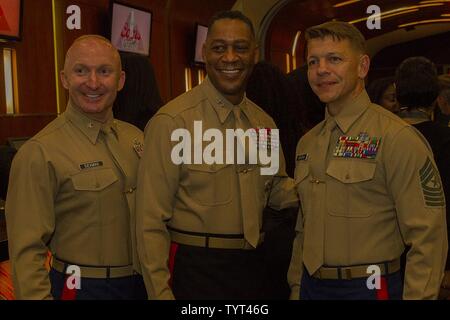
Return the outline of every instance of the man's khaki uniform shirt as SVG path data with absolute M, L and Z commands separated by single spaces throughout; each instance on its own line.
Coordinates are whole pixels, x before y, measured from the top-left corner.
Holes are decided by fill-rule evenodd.
M 407 245 L 412 247 L 408 253 L 403 295 L 405 299 L 431 299 L 437 297 L 442 276 L 447 252 L 447 242 L 444 199 L 439 175 L 427 142 L 419 132 L 390 112 L 370 102 L 368 94 L 364 91 L 335 117 L 326 114 L 326 118 L 303 137 L 297 145 L 295 180 L 301 203 L 296 229 L 297 233 L 288 278 L 292 290 L 291 297 L 297 298 L 304 263 L 309 268 L 305 257 L 316 255 L 323 258 L 323 265 L 332 266 L 363 265 L 391 261 L 399 258 Z M 340 137 L 364 137 L 380 142 L 373 158 L 360 158 L 355 155 L 346 157 L 334 155 Z M 328 143 L 322 143 L 329 123 L 336 123 Z M 314 225 L 319 220 L 323 233 Z M 317 270 L 308 270 L 311 275 Z M 323 241 L 323 247 L 316 245 Z
M 127 123 L 111 119 L 105 124 L 90 119 L 69 105 L 66 111 L 20 148 L 12 164 L 6 207 L 7 228 L 9 240 L 9 248 L 15 292 L 18 299 L 38 299 L 51 298 L 49 277 L 44 265 L 48 248 L 55 257 L 75 265 L 96 266 L 124 266 L 134 263 L 135 270 L 139 270 L 135 240 L 134 212 L 135 200 L 136 176 L 140 152 L 143 145 L 143 134 L 139 129 Z M 102 127 L 110 127 L 118 142 L 119 148 L 113 156 L 106 145 L 104 133 L 100 131 Z M 115 157 L 121 161 L 119 166 Z
M 266 204 L 278 210 L 298 205 L 298 198 L 293 185 L 293 180 L 286 176 L 283 154 L 280 147 L 280 167 L 276 176 L 261 175 L 259 165 L 241 165 L 225 164 L 174 164 L 171 158 L 172 148 L 180 142 L 171 142 L 171 135 L 177 128 L 186 128 L 192 136 L 192 150 L 194 150 L 194 121 L 202 121 L 203 131 L 213 127 L 220 130 L 225 138 L 225 129 L 234 129 L 233 107 L 213 86 L 207 77 L 203 83 L 164 106 L 150 121 L 145 132 L 145 152 L 139 167 L 137 198 L 137 231 L 139 255 L 149 298 L 156 299 L 174 299 L 168 284 L 170 276 L 168 268 L 168 259 L 171 240 L 166 226 L 183 231 L 216 234 L 243 234 L 243 205 L 258 218 L 260 229 L 262 225 L 262 212 Z M 245 97 L 240 104 L 249 128 L 276 128 L 275 123 L 265 112 Z M 203 142 L 203 147 L 207 146 L 210 142 Z M 246 187 L 241 188 L 244 178 Z

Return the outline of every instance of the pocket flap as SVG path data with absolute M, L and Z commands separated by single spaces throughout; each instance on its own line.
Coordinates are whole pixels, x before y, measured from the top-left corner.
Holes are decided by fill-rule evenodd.
M 186 166 L 188 170 L 203 172 L 208 173 L 214 173 L 219 171 L 230 165 L 231 164 L 190 164 Z
M 295 186 L 309 176 L 309 164 L 305 162 L 305 163 L 298 164 L 295 171 Z
M 354 183 L 366 181 L 370 180 L 374 177 L 376 166 L 376 162 L 367 162 L 363 160 L 357 161 L 359 160 L 354 161 L 343 159 L 337 160 L 331 160 L 327 169 L 326 173 L 330 176 L 344 183 Z
M 82 172 L 76 174 L 71 177 L 72 182 L 75 190 L 86 191 L 100 191 L 104 189 L 112 184 L 118 180 L 118 179 L 114 172 L 111 168 L 105 168 L 103 169 L 99 169 Z

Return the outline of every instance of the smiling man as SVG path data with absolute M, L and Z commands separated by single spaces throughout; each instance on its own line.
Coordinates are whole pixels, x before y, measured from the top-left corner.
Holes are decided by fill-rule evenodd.
M 354 26 L 343 22 L 328 22 L 306 30 L 308 74 L 310 85 L 321 101 L 327 103 L 326 118 L 303 137 L 298 143 L 295 182 L 301 201 L 289 277 L 293 298 L 316 299 L 435 299 L 438 294 L 447 252 L 447 241 L 445 215 L 445 204 L 441 181 L 430 149 L 425 139 L 412 127 L 390 112 L 371 102 L 364 88 L 364 79 L 368 73 L 370 61 L 365 49 L 365 39 Z M 407 255 L 406 268 L 403 281 L 400 269 L 400 257 L 406 246 L 410 247 Z
M 298 201 L 292 182 L 285 173 L 283 155 L 274 138 L 258 142 L 258 148 L 271 148 L 271 152 L 279 153 L 280 165 L 277 173 L 269 175 L 261 175 L 262 163 L 243 163 L 218 161 L 213 163 L 205 163 L 194 158 L 194 163 L 174 163 L 171 157 L 176 142 L 171 138 L 180 128 L 195 136 L 194 131 L 200 120 L 204 129 L 215 129 L 223 138 L 227 129 L 276 129 L 275 124 L 268 115 L 245 96 L 246 84 L 258 56 L 258 50 L 251 21 L 238 11 L 227 11 L 218 14 L 212 19 L 203 51 L 208 76 L 202 84 L 168 103 L 152 118 L 147 126 L 145 136 L 146 149 L 139 170 L 137 201 L 137 225 L 138 247 L 149 299 L 256 299 L 262 296 L 262 276 L 264 269 L 260 247 L 264 239 L 262 228 L 262 212 L 266 205 L 279 209 L 297 205 Z M 190 152 L 206 145 L 209 141 L 191 139 L 182 152 Z M 234 160 L 235 149 L 226 147 L 230 145 L 221 141 L 221 147 L 214 151 Z
M 67 52 L 64 69 L 61 73 L 61 81 L 70 94 L 66 111 L 21 147 L 13 162 L 6 204 L 7 227 L 15 293 L 18 299 L 146 299 L 144 280 L 137 274 L 139 267 L 135 245 L 134 208 L 137 169 L 142 147 L 143 134 L 140 130 L 129 124 L 113 119 L 112 106 L 117 93 L 123 86 L 125 79 L 118 52 L 107 39 L 94 35 L 88 35 L 77 39 Z M 50 273 L 44 268 L 48 250 L 53 254 Z M 67 272 L 76 272 L 69 277 Z

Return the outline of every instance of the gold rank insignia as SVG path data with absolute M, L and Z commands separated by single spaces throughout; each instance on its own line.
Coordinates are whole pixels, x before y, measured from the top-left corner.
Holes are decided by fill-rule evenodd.
M 422 190 L 425 202 L 426 205 L 432 207 L 441 207 L 445 205 L 444 195 L 440 178 L 438 172 L 428 157 L 424 165 L 420 170 L 420 177 Z
M 144 144 L 137 139 L 134 139 L 133 143 L 133 147 L 135 151 L 139 157 L 140 158 L 142 157 L 144 149 Z

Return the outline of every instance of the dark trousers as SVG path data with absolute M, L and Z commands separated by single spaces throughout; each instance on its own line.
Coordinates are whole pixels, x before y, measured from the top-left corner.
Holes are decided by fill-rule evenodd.
M 386 276 L 381 276 L 381 288 L 372 290 L 368 289 L 366 282 L 368 278 L 361 278 L 348 280 L 318 279 L 310 276 L 305 268 L 304 270 L 302 280 L 301 279 L 300 299 L 305 300 L 387 300 L 402 300 L 403 284 L 401 273 L 400 271 Z
M 172 263 L 171 267 L 172 273 L 171 283 L 173 292 L 176 299 L 181 300 L 221 300 L 226 299 L 243 300 L 245 299 L 250 300 L 262 298 L 263 278 L 263 256 L 260 252 L 260 249 L 252 250 L 216 249 L 174 244 L 172 246 Z
M 63 299 L 78 300 L 143 300 L 148 298 L 142 276 L 138 275 L 135 275 L 127 277 L 102 279 L 86 278 L 80 278 L 81 288 L 73 290 L 68 290 L 66 285 L 67 275 L 51 269 L 49 274 L 51 283 L 51 292 L 54 299 L 59 300 Z

